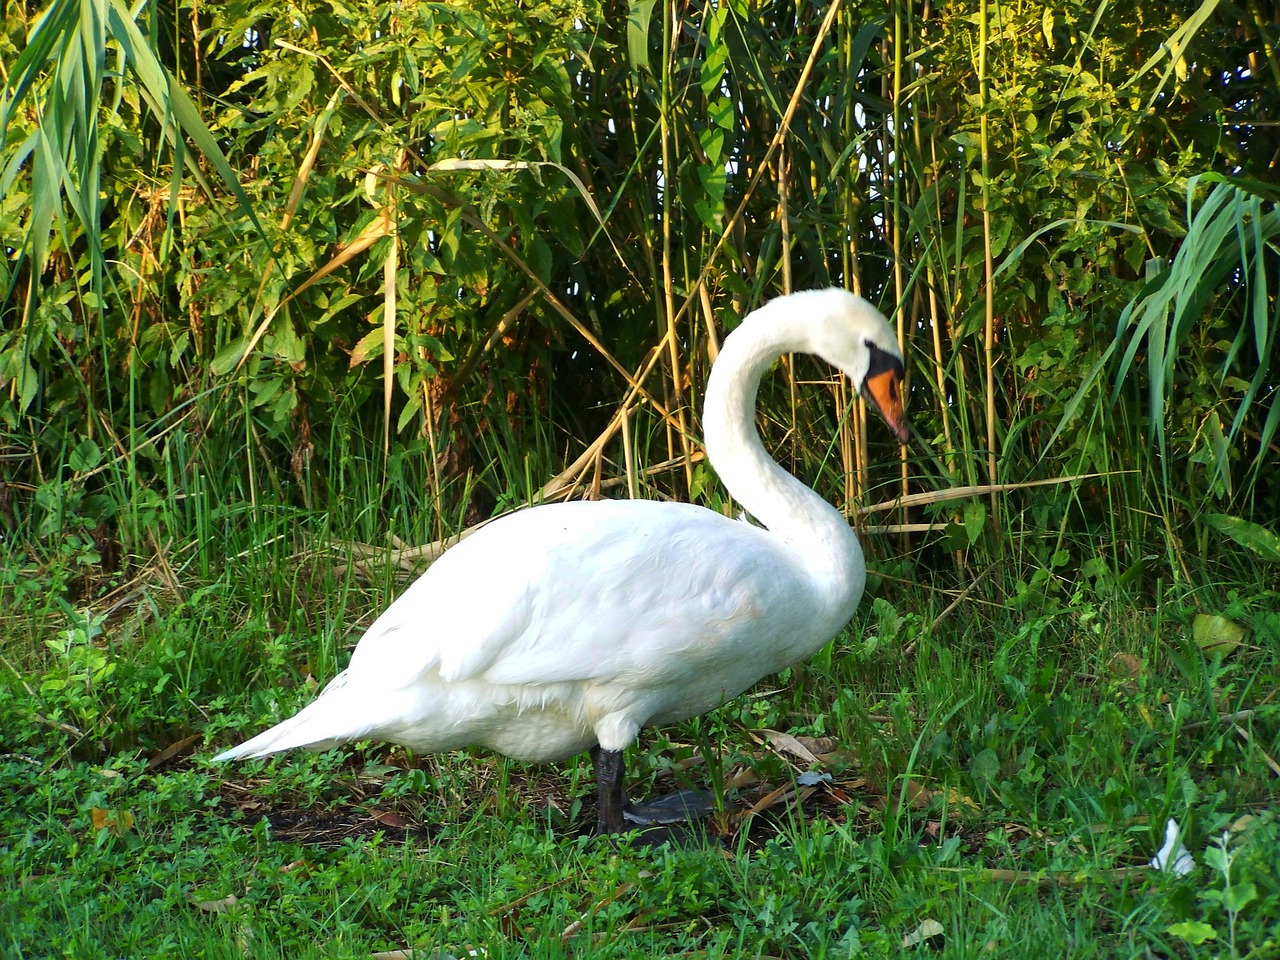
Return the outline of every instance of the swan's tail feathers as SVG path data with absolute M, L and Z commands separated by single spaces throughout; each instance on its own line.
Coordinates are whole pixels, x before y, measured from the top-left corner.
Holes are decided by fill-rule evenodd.
M 213 763 L 244 758 L 257 758 L 296 748 L 315 750 L 324 750 L 344 742 L 350 738 L 319 737 L 309 734 L 305 728 L 300 729 L 296 723 L 303 716 L 299 715 L 268 730 L 241 744 L 212 757 Z
M 369 732 L 369 726 L 356 721 L 362 711 L 352 709 L 352 698 L 343 695 L 340 676 L 314 701 L 293 717 L 274 726 L 245 742 L 213 757 L 213 762 L 262 757 L 291 749 L 325 750 L 345 742 L 361 738 Z

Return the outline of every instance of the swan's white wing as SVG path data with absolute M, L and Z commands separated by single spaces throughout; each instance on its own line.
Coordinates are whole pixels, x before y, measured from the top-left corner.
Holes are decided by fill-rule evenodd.
M 776 621 L 804 605 L 807 581 L 797 563 L 766 532 L 697 507 L 640 501 L 547 505 L 502 519 L 452 548 L 372 625 L 354 653 L 349 670 L 364 681 L 375 675 L 394 686 L 409 685 L 435 670 L 445 683 L 475 679 L 499 685 L 575 682 L 687 682 L 686 671 L 744 651 L 722 648 Z

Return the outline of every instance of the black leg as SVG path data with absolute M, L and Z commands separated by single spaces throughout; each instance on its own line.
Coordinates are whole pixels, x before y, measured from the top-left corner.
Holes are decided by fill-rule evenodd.
M 624 828 L 624 810 L 625 802 L 623 786 L 623 777 L 624 769 L 622 752 L 603 749 L 597 745 L 590 750 L 595 767 L 598 791 L 598 817 L 596 833 L 601 835 L 621 832 Z

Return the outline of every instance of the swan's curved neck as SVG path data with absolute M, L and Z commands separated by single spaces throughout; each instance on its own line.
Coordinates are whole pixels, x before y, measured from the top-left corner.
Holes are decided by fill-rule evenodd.
M 707 382 L 703 424 L 707 454 L 724 485 L 740 504 L 783 543 L 797 552 L 818 586 L 844 594 L 838 602 L 858 602 L 864 579 L 861 547 L 845 518 L 818 494 L 779 466 L 764 448 L 755 425 L 755 410 L 759 381 L 778 356 L 790 352 L 814 352 L 811 335 L 812 319 L 789 309 L 770 309 L 786 301 L 776 301 L 750 314 L 726 340 Z

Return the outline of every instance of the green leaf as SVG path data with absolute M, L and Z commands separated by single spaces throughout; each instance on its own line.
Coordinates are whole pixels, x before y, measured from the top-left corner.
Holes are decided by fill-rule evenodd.
M 417 416 L 421 409 L 422 404 L 421 399 L 421 395 L 415 391 L 409 397 L 398 418 L 396 428 L 397 432 L 403 431 L 406 426 Z
M 983 786 L 989 786 L 993 785 L 1000 773 L 1000 762 L 996 753 L 991 748 L 985 748 L 975 756 L 969 763 L 969 771 L 976 783 Z
M 175 121 L 202 153 L 237 199 L 241 211 L 249 220 L 260 237 L 266 242 L 267 238 L 252 204 L 240 183 L 240 179 L 223 152 L 213 134 L 201 119 L 198 108 L 187 92 L 160 61 L 130 15 L 130 10 L 118 3 L 111 3 L 106 10 L 110 32 L 131 64 L 141 84 L 142 92 L 159 116 Z M 179 143 L 173 129 L 166 124 L 165 130 L 176 150 Z M 192 173 L 198 176 L 198 170 L 192 167 Z
M 1257 890 L 1256 885 L 1250 882 L 1232 885 L 1224 891 L 1223 906 L 1232 913 L 1239 913 L 1250 903 L 1257 898 Z
M 1217 938 L 1217 931 L 1211 925 L 1198 921 L 1184 921 L 1172 925 L 1166 928 L 1166 932 L 1182 939 L 1193 945 L 1198 945 Z
M 246 343 L 245 338 L 237 338 L 224 346 L 218 351 L 211 363 L 211 368 L 216 375 L 223 376 L 231 372 L 239 362 Z
M 74 472 L 81 473 L 94 469 L 102 460 L 102 452 L 98 444 L 90 438 L 85 438 L 73 449 L 67 461 Z
M 356 366 L 381 355 L 384 347 L 384 332 L 381 327 L 376 327 L 363 336 L 351 351 L 350 356 L 350 366 Z
M 1207 653 L 1221 654 L 1228 653 L 1238 647 L 1244 636 L 1244 629 L 1232 621 L 1218 615 L 1197 614 L 1193 622 L 1193 637 L 1198 647 Z
M 299 338 L 292 324 L 287 318 L 282 317 L 276 322 L 270 344 L 270 349 L 275 358 L 284 362 L 292 364 L 302 363 L 306 356 L 306 345 L 303 340 Z
M 633 72 L 645 71 L 652 73 L 648 57 L 648 38 L 656 0 L 634 0 L 629 4 L 627 26 L 627 37 L 628 59 Z
M 704 96 L 710 98 L 720 89 L 723 79 L 724 73 L 730 57 L 730 49 L 727 43 L 715 43 L 708 46 L 706 57 L 702 65 L 700 81 Z M 723 17 L 724 8 L 719 11 Z
M 987 516 L 987 508 L 984 502 L 974 500 L 966 504 L 964 508 L 964 528 L 970 545 L 976 544 L 981 537 Z
M 1260 524 L 1225 514 L 1209 514 L 1205 519 L 1216 530 L 1257 555 L 1262 559 L 1269 562 L 1280 562 L 1280 536 Z
M 14 389 L 10 386 L 10 381 L 14 381 L 16 385 L 18 411 L 22 413 L 26 412 L 36 397 L 39 383 L 39 378 L 34 368 L 24 357 L 22 347 L 14 347 L 0 355 L 0 385 L 6 390 Z

